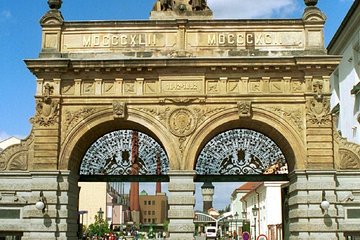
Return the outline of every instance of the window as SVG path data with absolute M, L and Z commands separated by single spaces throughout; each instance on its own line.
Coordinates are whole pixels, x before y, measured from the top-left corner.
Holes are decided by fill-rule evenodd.
M 147 205 L 147 201 L 144 201 L 144 205 Z
M 155 211 L 152 211 L 152 215 L 155 215 Z
M 151 201 L 148 201 L 148 205 L 151 205 Z
M 0 219 L 20 219 L 21 217 L 21 210 L 19 209 L 0 209 Z
M 358 209 L 352 208 L 354 209 L 347 209 L 347 219 L 355 219 L 360 220 L 360 208 Z
M 0 240 L 20 240 L 23 234 L 24 233 L 14 232 L 0 232 Z
M 155 201 L 153 199 L 152 204 L 153 205 L 155 205 Z

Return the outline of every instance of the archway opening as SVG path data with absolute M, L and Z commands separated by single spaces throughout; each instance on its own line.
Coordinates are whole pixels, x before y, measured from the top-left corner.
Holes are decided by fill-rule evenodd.
M 201 186 L 204 202 L 202 212 L 214 217 L 214 221 L 197 224 L 197 231 L 206 235 L 208 229 L 215 227 L 217 235 L 221 237 L 236 237 L 241 236 L 246 237 L 247 234 L 255 239 L 262 235 L 267 236 L 271 239 L 286 239 L 288 235 L 288 213 L 287 200 L 289 167 L 286 155 L 274 140 L 263 133 L 247 128 L 236 128 L 219 132 L 207 142 L 199 152 L 195 166 L 196 180 Z M 213 206 L 213 202 L 217 201 L 219 196 L 230 196 L 230 204 L 223 209 L 218 209 Z
M 148 236 L 150 231 L 158 237 L 167 229 L 167 202 L 166 187 L 162 182 L 168 182 L 169 160 L 163 147 L 153 138 L 144 132 L 126 129 L 112 131 L 101 136 L 89 146 L 82 159 L 79 170 L 79 198 L 78 211 L 79 215 L 78 222 L 80 232 L 88 237 L 98 236 L 102 234 L 102 231 L 124 237 L 129 235 Z

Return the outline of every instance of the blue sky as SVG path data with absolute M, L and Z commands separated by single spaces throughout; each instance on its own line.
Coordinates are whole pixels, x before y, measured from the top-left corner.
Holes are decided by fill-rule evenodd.
M 35 110 L 34 98 L 35 90 L 35 78 L 27 69 L 23 61 L 25 59 L 37 58 L 40 50 L 41 36 L 41 31 L 39 20 L 48 9 L 47 0 L 0 0 L 0 79 L 1 83 L 0 92 L 0 141 L 11 136 L 25 137 L 30 133 L 31 127 L 29 120 L 34 114 Z M 115 20 L 138 19 L 147 19 L 155 0 L 63 0 L 62 13 L 66 21 L 77 20 Z M 301 18 L 304 8 L 303 0 L 208 0 L 208 4 L 213 11 L 216 18 Z M 318 6 L 328 17 L 325 29 L 326 44 L 329 42 L 354 0 L 319 0 Z M 228 203 L 229 199 L 225 199 L 221 196 L 228 196 L 241 183 L 233 183 L 225 189 L 229 192 L 215 195 L 215 207 L 222 208 Z

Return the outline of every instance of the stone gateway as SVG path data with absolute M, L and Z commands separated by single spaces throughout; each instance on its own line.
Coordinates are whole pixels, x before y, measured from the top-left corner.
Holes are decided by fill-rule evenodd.
M 330 88 L 329 77 L 339 62 L 340 57 L 327 55 L 323 36 L 325 17 L 312 1 L 308 1 L 302 18 L 289 20 L 213 20 L 207 1 L 192 0 L 156 1 L 148 21 L 125 21 L 69 22 L 64 20 L 60 11 L 61 0 L 49 0 L 50 10 L 41 18 L 42 34 L 42 48 L 38 59 L 26 59 L 26 65 L 36 78 L 36 115 L 31 119 L 32 130 L 29 136 L 19 144 L 8 148 L 0 153 L 0 210 L 13 211 L 12 219 L 6 219 L 0 214 L 0 232 L 21 232 L 23 240 L 78 239 L 77 208 L 79 193 L 78 178 L 97 176 L 104 181 L 110 176 L 129 180 L 134 170 L 144 177 L 158 165 L 163 166 L 161 174 L 169 180 L 169 231 L 171 240 L 192 239 L 194 232 L 195 181 L 207 177 L 221 180 L 250 181 L 256 179 L 280 178 L 289 180 L 288 209 L 283 215 L 289 221 L 289 240 L 325 240 L 345 239 L 344 232 L 359 230 L 359 222 L 348 220 L 348 212 L 360 206 L 360 146 L 348 142 L 337 133 L 329 107 Z M 101 139 L 111 138 L 117 134 L 129 134 L 127 130 L 139 131 L 139 140 L 150 143 L 147 154 L 140 156 L 139 165 L 134 168 L 130 164 L 130 149 L 119 152 L 108 145 L 116 141 L 100 144 Z M 331 206 L 325 215 L 319 205 L 324 198 Z M 40 200 L 47 200 L 44 211 L 37 210 L 34 204 Z M 103 159 L 95 157 L 98 153 L 113 154 Z M 152 166 L 148 172 L 140 166 Z M 94 165 L 92 158 L 100 161 Z M 233 141 L 235 135 L 239 141 Z M 224 157 L 218 157 L 220 151 Z

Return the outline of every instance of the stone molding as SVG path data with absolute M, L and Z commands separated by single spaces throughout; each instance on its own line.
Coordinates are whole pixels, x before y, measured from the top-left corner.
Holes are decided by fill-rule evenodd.
M 346 138 L 342 137 L 336 127 L 337 118 L 334 114 L 333 119 L 333 133 L 335 148 L 334 150 L 335 154 L 334 159 L 335 157 L 335 165 L 338 170 L 347 170 L 356 171 L 360 170 L 360 145 L 357 144 L 352 142 L 349 142 Z
M 25 140 L 21 140 L 20 144 L 13 145 L 7 148 L 2 152 L 0 152 L 0 171 L 28 171 L 31 165 L 32 155 L 32 147 L 34 139 L 34 136 L 33 131 Z

